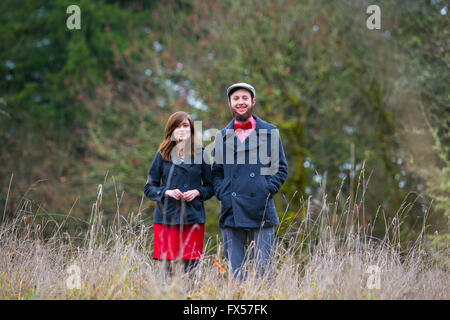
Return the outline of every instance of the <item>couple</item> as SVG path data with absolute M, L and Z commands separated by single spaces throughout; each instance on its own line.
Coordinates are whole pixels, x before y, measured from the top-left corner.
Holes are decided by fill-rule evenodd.
M 225 257 L 230 263 L 234 278 L 244 277 L 241 269 L 246 259 L 246 252 L 250 241 L 253 255 L 256 259 L 258 276 L 262 276 L 267 268 L 275 238 L 274 228 L 279 222 L 272 196 L 279 191 L 287 176 L 287 165 L 280 137 L 275 127 L 251 113 L 256 102 L 254 87 L 245 83 L 235 83 L 227 89 L 228 104 L 234 119 L 223 129 L 217 133 L 214 144 L 212 169 L 206 152 L 196 140 L 193 122 L 190 116 L 184 112 L 176 112 L 169 117 L 165 130 L 164 138 L 150 168 L 144 192 L 149 199 L 157 202 L 154 214 L 154 244 L 153 259 L 165 260 L 182 259 L 186 273 L 198 263 L 203 251 L 205 215 L 204 202 L 214 195 L 221 201 L 221 209 L 219 221 L 223 242 Z

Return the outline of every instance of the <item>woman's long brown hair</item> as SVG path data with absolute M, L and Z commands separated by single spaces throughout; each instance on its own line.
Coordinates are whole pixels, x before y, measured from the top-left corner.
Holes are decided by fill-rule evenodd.
M 188 142 L 190 142 L 190 156 L 193 157 L 195 147 L 199 147 L 194 130 L 194 125 L 192 119 L 187 112 L 179 111 L 172 114 L 169 118 L 166 125 L 164 135 L 164 140 L 160 145 L 158 149 L 164 161 L 170 161 L 171 157 L 171 153 L 176 144 L 172 137 L 174 130 L 186 119 L 190 122 L 190 137 Z

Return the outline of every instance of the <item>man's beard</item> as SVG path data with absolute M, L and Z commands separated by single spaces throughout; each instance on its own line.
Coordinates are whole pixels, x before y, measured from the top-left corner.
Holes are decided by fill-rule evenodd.
M 245 113 L 243 114 L 238 113 L 234 108 L 230 108 L 234 119 L 240 122 L 245 122 L 249 119 L 252 114 L 252 111 L 253 107 L 251 104 L 247 109 Z

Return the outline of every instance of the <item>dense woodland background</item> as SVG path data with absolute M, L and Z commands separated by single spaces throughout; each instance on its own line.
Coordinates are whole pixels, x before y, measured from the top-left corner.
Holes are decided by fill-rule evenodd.
M 387 222 L 399 212 L 402 220 L 401 241 L 406 243 L 418 236 L 426 215 L 426 230 L 434 246 L 448 246 L 450 207 L 450 108 L 449 2 L 436 0 L 380 1 L 345 0 L 333 1 L 303 1 L 285 0 L 241 1 L 235 0 L 181 1 L 21 1 L 3 0 L 0 4 L 0 166 L 1 188 L 0 213 L 4 221 L 21 209 L 36 217 L 47 217 L 59 222 L 71 215 L 64 227 L 70 234 L 85 231 L 99 184 L 103 184 L 104 223 L 117 223 L 115 215 L 143 210 L 145 224 L 151 224 L 154 203 L 142 197 L 148 169 L 160 143 L 168 116 L 175 111 L 184 110 L 203 123 L 204 147 L 213 143 L 214 130 L 222 128 L 232 119 L 226 101 L 226 87 L 235 82 L 250 82 L 256 89 L 257 102 L 253 113 L 279 127 L 289 166 L 289 176 L 276 198 L 277 207 L 286 224 L 301 220 L 309 197 L 312 204 L 326 202 L 332 207 L 338 193 L 352 205 L 364 196 L 364 208 L 357 208 L 363 223 L 368 223 L 378 216 L 373 235 L 381 236 Z M 214 236 L 217 232 L 219 201 L 214 198 L 207 202 L 207 232 Z M 372 3 L 381 7 L 381 30 L 368 30 L 366 9 Z M 81 9 L 81 30 L 68 30 L 66 7 L 76 3 Z M 362 183 L 368 182 L 367 188 L 362 195 Z

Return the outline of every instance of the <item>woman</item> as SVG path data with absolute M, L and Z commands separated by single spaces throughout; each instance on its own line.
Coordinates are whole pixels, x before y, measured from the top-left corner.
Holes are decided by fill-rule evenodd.
M 165 129 L 164 138 L 149 170 L 147 183 L 144 189 L 145 197 L 157 202 L 154 214 L 154 245 L 153 258 L 169 262 L 178 259 L 183 260 L 185 272 L 190 271 L 197 263 L 203 252 L 205 217 L 204 201 L 208 200 L 214 193 L 212 183 L 210 162 L 205 150 L 196 141 L 193 122 L 190 116 L 185 112 L 180 111 L 173 114 L 169 117 Z M 167 271 L 171 273 L 171 264 L 167 263 Z

